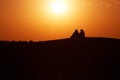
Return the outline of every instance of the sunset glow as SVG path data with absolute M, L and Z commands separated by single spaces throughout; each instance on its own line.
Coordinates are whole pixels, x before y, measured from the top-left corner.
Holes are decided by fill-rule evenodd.
M 71 36 L 75 29 L 79 29 L 78 30 L 82 29 L 86 32 L 86 36 L 97 37 L 103 37 L 120 38 L 120 9 L 120 1 L 118 0 L 0 0 L 0 40 L 51 40 L 56 39 L 67 38 Z
M 55 13 L 60 14 L 65 12 L 66 10 L 67 5 L 62 1 L 57 0 L 57 1 L 52 2 L 51 5 L 51 9 L 53 13 Z

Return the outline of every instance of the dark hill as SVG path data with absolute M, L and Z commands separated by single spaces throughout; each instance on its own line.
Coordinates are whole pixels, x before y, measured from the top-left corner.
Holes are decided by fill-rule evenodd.
M 116 72 L 119 72 L 120 56 L 120 39 L 102 38 L 87 38 L 84 40 L 77 40 L 65 39 L 49 41 L 33 42 L 29 42 L 21 41 L 17 42 L 13 41 L 0 41 L 0 62 L 2 66 L 1 70 L 2 76 L 7 76 L 3 78 L 5 79 L 15 78 L 15 73 L 16 75 L 16 80 L 111 80 L 115 80 L 119 78 L 119 74 Z

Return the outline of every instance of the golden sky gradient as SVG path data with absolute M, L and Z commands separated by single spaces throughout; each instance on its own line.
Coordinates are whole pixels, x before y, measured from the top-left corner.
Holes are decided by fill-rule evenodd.
M 81 29 L 81 28 L 85 30 L 87 36 L 90 37 L 105 37 L 116 38 L 120 38 L 120 0 L 0 0 L 0 40 L 33 40 L 37 41 L 40 40 L 46 40 L 57 39 L 66 38 L 70 37 L 74 30 L 75 29 Z M 59 9 L 64 9 L 62 13 L 56 12 L 54 11 L 53 4 L 56 2 L 54 1 L 59 1 L 63 3 L 64 7 L 63 7 Z

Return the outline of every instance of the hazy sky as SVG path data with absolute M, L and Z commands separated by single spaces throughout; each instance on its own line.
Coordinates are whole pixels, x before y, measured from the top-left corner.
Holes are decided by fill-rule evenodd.
M 73 32 L 75 28 L 79 29 L 83 28 L 86 32 L 86 35 L 90 37 L 105 37 L 116 38 L 120 38 L 120 0 L 60 0 L 58 1 L 62 1 L 67 8 L 66 8 L 62 14 L 58 14 L 52 11 L 51 8 L 52 3 L 53 3 L 57 0 L 0 0 L 0 40 L 46 40 L 55 39 L 66 38 L 70 37 Z

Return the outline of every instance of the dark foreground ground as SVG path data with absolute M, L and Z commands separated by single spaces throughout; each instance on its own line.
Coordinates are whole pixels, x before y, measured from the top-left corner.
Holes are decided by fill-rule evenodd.
M 4 41 L 0 41 L 0 67 L 1 65 L 0 71 L 2 80 L 16 79 L 17 80 L 120 80 L 119 76 L 120 70 L 119 71 L 120 65 L 119 67 L 120 61 L 120 40 L 118 39 L 98 38 L 86 38 L 85 40 L 77 41 L 76 41 L 69 39 L 58 40 L 41 42 L 18 42 L 10 41 L 12 42 Z

